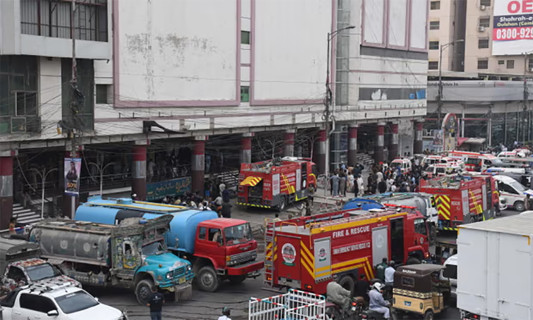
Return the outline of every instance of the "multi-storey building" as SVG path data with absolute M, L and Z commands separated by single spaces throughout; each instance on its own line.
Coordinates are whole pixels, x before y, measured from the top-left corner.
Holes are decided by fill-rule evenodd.
M 531 77 L 533 70 L 531 27 L 518 25 L 518 19 L 526 19 L 533 16 L 533 12 L 527 2 L 506 0 L 445 0 L 437 1 L 431 0 L 429 13 L 428 114 L 425 128 L 434 129 L 440 126 L 436 124 L 436 119 L 442 119 L 445 113 L 456 113 L 459 120 L 459 134 L 463 137 L 485 137 L 488 145 L 493 145 L 501 143 L 509 145 L 516 141 L 531 141 L 531 114 L 528 95 L 532 88 L 528 81 L 523 80 Z M 442 94 L 438 95 L 440 86 Z
M 327 168 L 326 141 L 331 140 L 330 163 L 355 162 L 357 152 L 369 152 L 378 162 L 406 153 L 421 152 L 421 119 L 426 112 L 427 42 L 427 0 L 296 0 L 288 2 L 279 0 L 182 0 L 94 0 L 71 3 L 48 0 L 5 0 L 0 2 L 0 75 L 7 80 L 0 82 L 1 136 L 0 151 L 1 203 L 0 228 L 5 227 L 12 214 L 12 204 L 24 201 L 45 185 L 47 199 L 58 199 L 65 188 L 64 157 L 81 158 L 81 190 L 97 189 L 103 175 L 104 187 L 130 186 L 140 199 L 153 199 L 164 195 L 165 190 L 201 192 L 208 186 L 206 175 L 245 162 L 278 155 L 313 156 L 322 173 Z M 55 207 L 71 215 L 79 196 L 64 196 Z M 331 135 L 327 133 L 324 120 L 325 100 L 329 107 Z M 419 134 L 413 139 L 415 126 Z

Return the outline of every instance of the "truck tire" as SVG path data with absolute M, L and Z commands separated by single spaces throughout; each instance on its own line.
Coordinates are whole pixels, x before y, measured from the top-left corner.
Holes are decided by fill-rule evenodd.
M 349 275 L 344 275 L 339 279 L 338 284 L 339 284 L 345 289 L 350 291 L 352 295 L 353 295 L 355 288 L 355 282 L 353 278 Z
M 432 310 L 427 310 L 424 315 L 424 320 L 434 320 L 434 314 Z
M 152 294 L 151 290 L 154 285 L 153 281 L 150 279 L 143 279 L 138 282 L 135 287 L 135 293 L 138 303 L 142 305 L 146 305 Z
M 525 206 L 523 201 L 516 201 L 513 206 L 516 211 L 523 211 L 525 210 Z
M 286 204 L 286 198 L 283 196 L 281 196 L 280 201 L 281 202 L 277 205 L 276 210 L 279 212 L 283 212 L 285 210 Z
M 229 276 L 229 280 L 231 284 L 239 284 L 245 280 L 246 278 L 246 276 L 244 275 L 239 275 L 237 276 Z
M 210 266 L 205 266 L 200 268 L 198 272 L 196 277 L 197 283 L 201 291 L 215 292 L 218 289 L 220 281 L 214 269 Z

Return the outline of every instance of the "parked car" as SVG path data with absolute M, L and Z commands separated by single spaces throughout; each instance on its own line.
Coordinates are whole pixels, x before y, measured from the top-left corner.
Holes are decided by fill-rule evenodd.
M 458 259 L 457 258 L 458 256 L 459 255 L 455 254 L 446 259 L 447 260 L 443 263 L 444 268 L 440 273 L 440 279 L 442 280 L 446 280 L 450 281 L 451 289 L 450 293 L 452 298 L 456 298 L 457 282 L 457 263 Z
M 494 178 L 496 180 L 499 192 L 507 201 L 507 206 L 512 208 L 517 211 L 525 211 L 525 206 L 526 197 L 528 194 L 533 197 L 533 190 L 524 188 L 524 186 L 514 179 L 508 176 L 500 175 L 495 175 Z
M 39 319 L 70 320 L 126 320 L 127 316 L 122 311 L 107 305 L 101 303 L 95 298 L 84 290 L 66 283 L 58 283 L 54 285 L 50 284 L 45 286 L 36 284 L 18 288 L 10 292 L 5 298 L 0 301 L 2 320 Z

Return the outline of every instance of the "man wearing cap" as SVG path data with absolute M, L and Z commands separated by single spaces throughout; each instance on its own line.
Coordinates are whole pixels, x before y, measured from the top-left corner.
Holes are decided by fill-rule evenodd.
M 229 318 L 230 314 L 230 309 L 228 307 L 224 307 L 222 311 L 222 316 L 219 317 L 218 320 L 231 320 L 231 318 Z

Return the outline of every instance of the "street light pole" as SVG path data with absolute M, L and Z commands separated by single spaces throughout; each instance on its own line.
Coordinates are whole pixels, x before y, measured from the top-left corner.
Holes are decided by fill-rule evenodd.
M 329 176 L 329 171 L 330 163 L 329 165 L 330 151 L 330 122 L 335 120 L 330 109 L 332 103 L 333 95 L 330 84 L 330 65 L 331 41 L 337 36 L 339 32 L 350 29 L 354 29 L 356 27 L 351 25 L 336 30 L 327 34 L 327 60 L 326 91 L 325 102 L 324 100 L 325 108 L 323 118 L 325 122 L 326 141 L 325 142 L 325 172 L 326 180 L 325 195 L 327 195 L 327 188 Z
M 58 168 L 53 168 L 47 171 L 44 167 L 41 173 L 37 168 L 31 168 L 32 172 L 33 171 L 40 176 L 42 182 L 41 187 L 42 191 L 41 198 L 41 219 L 45 218 L 44 217 L 44 209 L 45 191 L 45 184 L 46 178 L 50 173 L 58 170 Z
M 451 45 L 455 45 L 457 43 L 464 42 L 464 39 L 459 39 L 461 40 L 456 40 L 442 45 L 440 46 L 439 55 L 439 61 L 438 88 L 437 102 L 438 104 L 437 111 L 437 115 L 438 121 L 437 125 L 440 126 L 442 109 L 442 96 L 443 92 L 442 75 L 442 56 L 443 50 Z
M 100 196 L 104 195 L 103 194 L 103 175 L 106 168 L 110 166 L 115 164 L 115 162 L 111 162 L 107 164 L 104 167 L 103 163 L 104 162 L 100 163 L 89 162 L 88 164 L 93 166 L 99 171 L 100 179 L 99 183 L 100 187 Z

